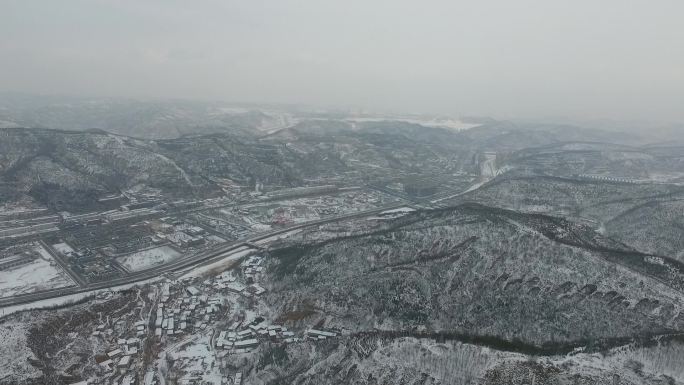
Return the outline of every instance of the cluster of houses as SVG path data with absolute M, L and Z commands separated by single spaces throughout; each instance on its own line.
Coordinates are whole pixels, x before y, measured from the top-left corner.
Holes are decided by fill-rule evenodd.
M 243 264 L 245 277 L 248 284 L 246 285 L 238 282 L 231 272 L 225 272 L 217 276 L 213 281 L 213 287 L 218 290 L 226 289 L 229 291 L 237 293 L 248 297 L 253 296 L 259 296 L 266 292 L 266 289 L 256 283 L 256 276 L 264 269 L 260 265 L 264 258 L 257 256 L 252 256 Z
M 252 256 L 243 264 L 245 271 L 245 276 L 250 284 L 245 285 L 237 281 L 236 277 L 230 272 L 225 272 L 210 280 L 204 281 L 204 284 L 192 285 L 187 286 L 172 298 L 170 290 L 172 286 L 168 282 L 163 284 L 160 302 L 157 306 L 155 321 L 155 334 L 158 338 L 164 335 L 169 336 L 189 332 L 193 330 L 205 330 L 215 319 L 222 306 L 222 298 L 211 295 L 224 290 L 247 296 L 258 296 L 266 292 L 266 289 L 255 283 L 256 275 L 262 271 L 263 258 L 258 256 Z
M 324 340 L 330 338 L 337 337 L 337 333 L 336 332 L 314 329 L 310 329 L 305 332 L 308 339 L 313 340 Z
M 125 373 L 131 366 L 140 351 L 140 338 L 134 337 L 127 339 L 117 339 L 117 346 L 106 353 L 107 358 L 103 361 L 99 362 L 100 366 L 108 370 L 113 370 L 116 368 Z
M 245 276 L 248 282 L 253 282 L 255 279 L 257 274 L 263 272 L 263 266 L 260 266 L 263 261 L 262 257 L 254 255 L 255 256 L 251 256 L 243 263 Z
M 100 366 L 106 371 L 112 371 L 117 370 L 123 374 L 127 372 L 132 367 L 141 351 L 141 337 L 145 336 L 146 328 L 146 322 L 141 320 L 134 323 L 136 336 L 128 338 L 117 338 L 115 343 L 111 343 L 110 349 L 107 351 L 105 356 L 96 358 Z M 100 338 L 107 339 L 113 333 L 113 329 L 108 329 L 104 323 L 96 327 L 96 330 L 91 333 L 92 336 Z
M 168 336 L 181 333 L 187 332 L 190 327 L 199 330 L 204 330 L 213 319 L 221 307 L 221 298 L 210 298 L 206 295 L 203 295 L 200 290 L 193 286 L 189 286 L 185 288 L 185 292 L 172 304 L 167 305 L 170 297 L 169 284 L 165 283 L 162 289 L 162 296 L 156 311 L 155 326 L 155 335 L 160 338 L 164 333 Z
M 229 327 L 227 331 L 221 331 L 216 341 L 216 347 L 232 351 L 235 353 L 244 353 L 259 345 L 260 341 L 259 338 L 268 339 L 275 341 L 283 341 L 287 343 L 298 342 L 301 338 L 295 337 L 295 333 L 280 325 L 269 325 L 262 317 L 258 317 L 256 320 L 250 323 L 243 329 L 238 331 L 240 323 L 235 323 Z
M 251 256 L 243 262 L 241 267 L 245 280 L 238 280 L 232 271 L 228 271 L 200 282 L 189 278 L 182 280 L 179 285 L 169 281 L 162 283 L 159 302 L 153 311 L 151 320 L 119 321 L 111 329 L 102 324 L 92 334 L 107 340 L 110 345 L 105 354 L 97 358 L 98 363 L 107 371 L 114 372 L 109 377 L 109 385 L 158 385 L 154 370 L 146 372 L 143 378 L 139 378 L 136 374 L 143 348 L 142 344 L 150 327 L 156 337 L 187 335 L 197 332 L 209 337 L 219 358 L 229 354 L 240 354 L 250 352 L 266 341 L 289 344 L 307 341 L 320 341 L 339 336 L 336 332 L 317 328 L 309 329 L 298 335 L 283 325 L 273 324 L 264 317 L 252 315 L 248 320 L 236 321 L 223 329 L 214 330 L 214 323 L 223 319 L 224 298 L 220 293 L 233 292 L 248 297 L 257 296 L 267 291 L 256 283 L 263 270 L 263 256 Z M 222 384 L 242 384 L 242 373 L 238 372 L 231 376 L 222 375 Z M 129 338 L 116 338 L 114 329 L 127 330 L 119 333 Z M 201 373 L 195 376 L 202 384 Z
M 144 342 L 147 335 L 148 321 L 140 319 L 129 319 L 126 317 L 111 321 L 97 325 L 90 335 L 94 338 L 102 341 L 105 347 L 104 354 L 95 355 L 95 361 L 99 366 L 103 379 L 82 381 L 76 384 L 101 385 L 158 385 L 153 372 L 145 377 L 143 382 L 138 381 L 137 371 L 140 367 L 144 349 Z M 136 308 L 137 312 L 143 308 Z

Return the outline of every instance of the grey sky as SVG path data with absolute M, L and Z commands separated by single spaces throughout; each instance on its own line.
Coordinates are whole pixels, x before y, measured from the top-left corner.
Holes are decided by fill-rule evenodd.
M 495 0 L 473 1 L 273 0 L 205 0 L 199 1 L 151 0 L 3 0 L 0 4 L 0 91 L 136 97 L 191 98 L 349 106 L 410 112 L 431 112 L 502 117 L 552 117 L 684 120 L 684 25 L 684 3 L 680 0 Z

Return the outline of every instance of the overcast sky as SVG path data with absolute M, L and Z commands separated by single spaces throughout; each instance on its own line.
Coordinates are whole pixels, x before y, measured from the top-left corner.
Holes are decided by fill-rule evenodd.
M 507 118 L 527 118 L 557 116 L 576 118 L 651 119 L 684 121 L 684 2 L 680 0 L 470 0 L 466 1 L 284 0 L 177 0 L 1 0 L 0 5 L 0 91 L 144 98 L 152 97 L 351 106 L 407 112 L 434 112 L 458 115 L 485 115 Z

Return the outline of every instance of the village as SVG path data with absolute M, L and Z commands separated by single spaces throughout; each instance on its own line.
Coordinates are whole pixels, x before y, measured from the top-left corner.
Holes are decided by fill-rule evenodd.
M 118 319 L 97 325 L 89 337 L 105 350 L 94 357 L 99 368 L 92 377 L 74 384 L 81 385 L 157 385 L 170 383 L 189 385 L 241 385 L 243 374 L 240 369 L 228 364 L 229 359 L 253 353 L 262 344 L 284 344 L 311 343 L 337 337 L 341 334 L 336 330 L 320 330 L 312 327 L 304 330 L 292 330 L 259 313 L 264 307 L 259 298 L 267 291 L 261 284 L 264 258 L 257 254 L 242 257 L 238 266 L 209 277 L 191 272 L 177 278 L 168 277 L 154 287 L 150 308 L 127 314 Z M 142 320 L 129 316 L 136 313 L 146 315 Z

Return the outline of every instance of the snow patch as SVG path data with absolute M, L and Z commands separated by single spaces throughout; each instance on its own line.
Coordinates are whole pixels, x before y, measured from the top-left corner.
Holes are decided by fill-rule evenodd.
M 384 211 L 379 214 L 382 215 L 391 214 L 404 213 L 408 213 L 416 211 L 415 209 L 408 207 L 400 207 L 400 208 L 389 210 Z
M 46 290 L 71 286 L 75 284 L 51 257 L 49 253 L 41 246 L 36 246 L 36 251 L 40 254 L 42 258 L 38 258 L 26 264 L 11 269 L 0 271 L 0 297 L 4 298 L 22 294 L 33 293 Z
M 117 259 L 118 262 L 129 271 L 139 271 L 144 270 L 171 262 L 175 260 L 181 256 L 181 253 L 169 246 L 167 245 L 150 249 L 139 251 Z
M 233 263 L 245 256 L 255 251 L 251 248 L 244 246 L 235 249 L 224 254 L 224 258 L 218 261 L 202 266 L 193 269 L 187 272 L 181 276 L 181 279 L 186 278 L 193 278 L 200 277 L 207 272 L 217 269 L 230 267 Z

